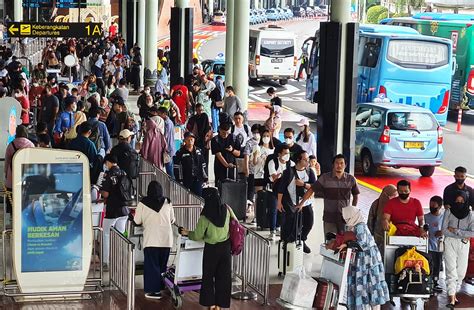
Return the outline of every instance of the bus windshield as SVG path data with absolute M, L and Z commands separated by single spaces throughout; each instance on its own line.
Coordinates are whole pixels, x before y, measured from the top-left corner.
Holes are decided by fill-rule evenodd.
M 294 57 L 294 40 L 290 39 L 261 39 L 260 56 L 273 57 Z
M 387 53 L 387 59 L 393 63 L 406 68 L 412 68 L 431 69 L 443 66 L 449 63 L 449 46 L 446 44 L 435 42 L 411 40 L 390 40 Z

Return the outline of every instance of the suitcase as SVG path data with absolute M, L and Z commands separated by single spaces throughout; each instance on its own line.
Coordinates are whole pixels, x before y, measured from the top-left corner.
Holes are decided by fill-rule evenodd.
M 222 203 L 229 205 L 233 211 L 238 220 L 241 221 L 245 220 L 246 216 L 247 202 L 247 184 L 246 180 L 237 180 L 235 170 L 232 179 L 228 178 L 221 182 L 220 186 L 220 190 L 221 198 Z M 228 174 L 229 176 L 229 169 Z
M 278 276 L 280 277 L 288 272 L 292 272 L 298 266 L 302 266 L 304 257 L 303 247 L 303 243 L 301 240 L 301 231 L 298 231 L 299 223 L 302 219 L 302 213 L 297 211 L 296 216 L 296 241 L 294 242 L 287 242 L 280 240 L 278 244 L 278 265 L 279 271 Z
M 271 199 L 275 199 L 272 197 L 272 193 L 265 190 L 260 190 L 262 191 L 257 192 L 256 199 L 256 205 L 255 209 L 256 215 L 256 222 L 261 231 L 267 228 L 270 228 L 270 209 L 272 206 Z
M 433 291 L 432 290 L 433 285 L 432 276 L 427 275 L 423 272 L 417 272 L 412 268 L 406 268 L 398 275 L 398 279 L 397 290 L 398 294 L 418 294 L 423 295 L 427 294 L 431 295 Z
M 323 278 L 314 278 L 318 283 L 317 289 L 313 304 L 313 308 L 318 309 L 325 309 L 323 310 L 332 309 L 336 309 L 338 302 L 338 286 L 327 280 Z

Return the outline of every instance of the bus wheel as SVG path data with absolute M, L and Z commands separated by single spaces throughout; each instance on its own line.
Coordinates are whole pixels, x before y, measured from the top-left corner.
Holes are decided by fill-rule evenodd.
M 280 85 L 286 85 L 288 82 L 288 80 L 286 79 L 280 79 L 279 82 Z
M 374 163 L 371 155 L 369 151 L 365 150 L 367 151 L 364 151 L 361 158 L 363 174 L 367 176 L 375 176 L 377 172 L 377 167 Z
M 422 166 L 424 167 L 419 167 L 419 171 L 422 176 L 425 177 L 431 177 L 433 174 L 435 170 L 435 167 L 433 166 Z

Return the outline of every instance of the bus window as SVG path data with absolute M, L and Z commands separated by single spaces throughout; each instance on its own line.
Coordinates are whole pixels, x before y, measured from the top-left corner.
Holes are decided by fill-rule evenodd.
M 359 54 L 359 65 L 361 66 L 373 68 L 376 67 L 378 60 L 380 52 L 381 46 L 381 39 L 375 39 L 363 38 L 368 41 L 364 44 L 362 51 L 362 54 Z
M 406 68 L 414 68 L 431 69 L 440 67 L 449 64 L 449 45 L 437 42 L 432 42 L 417 40 L 391 40 L 388 46 L 387 59 L 393 63 Z
M 255 56 L 256 50 L 257 38 L 255 37 L 250 37 L 249 40 L 249 59 L 253 60 Z
M 272 57 L 294 57 L 294 40 L 290 39 L 276 39 L 262 38 L 261 43 L 260 52 L 261 56 Z

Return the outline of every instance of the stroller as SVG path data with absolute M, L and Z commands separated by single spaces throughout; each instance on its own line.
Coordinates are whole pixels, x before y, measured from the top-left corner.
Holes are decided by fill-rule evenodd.
M 190 240 L 186 237 L 182 236 L 175 230 L 176 241 L 176 250 L 174 262 L 163 275 L 163 278 L 165 285 L 170 292 L 173 299 L 174 308 L 182 308 L 182 296 L 185 292 L 192 291 L 198 291 L 201 289 L 202 277 L 202 262 L 204 247 L 204 243 Z
M 417 252 L 426 257 L 432 271 L 432 263 L 428 253 L 428 238 L 425 239 L 417 237 L 407 236 L 389 236 L 385 232 L 384 243 L 384 263 L 386 275 L 386 279 L 389 286 L 390 302 L 394 307 L 393 297 L 400 297 L 401 301 L 409 304 L 410 308 L 414 310 L 417 308 L 417 300 L 422 299 L 424 303 L 430 298 L 433 293 L 433 283 L 432 276 L 420 272 L 416 273 L 406 269 L 399 273 L 395 273 L 395 265 L 397 257 L 404 253 L 411 248 L 415 247 Z

